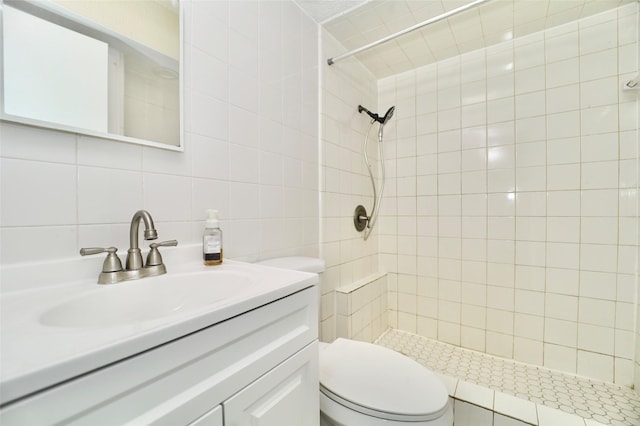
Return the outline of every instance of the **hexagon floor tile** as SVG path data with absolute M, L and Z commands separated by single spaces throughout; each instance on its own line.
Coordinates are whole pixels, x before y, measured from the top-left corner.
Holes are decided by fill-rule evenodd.
M 603 382 L 498 357 L 458 347 L 399 330 L 388 330 L 375 343 L 397 351 L 415 360 L 433 371 L 474 383 L 524 399 L 588 419 L 593 419 L 603 424 L 633 426 L 640 425 L 640 396 L 631 389 L 610 383 Z

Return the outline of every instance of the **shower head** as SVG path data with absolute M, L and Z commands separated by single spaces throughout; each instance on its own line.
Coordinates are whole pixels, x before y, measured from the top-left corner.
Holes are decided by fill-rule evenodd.
M 395 109 L 395 106 L 393 106 L 389 108 L 382 119 L 382 122 L 381 122 L 383 125 L 387 123 L 392 117 L 394 113 Z
M 391 118 L 393 115 L 396 106 L 392 106 L 386 113 L 382 118 L 378 114 L 370 112 L 369 110 L 360 105 L 358 107 L 358 111 L 359 113 L 366 112 L 373 120 L 378 122 L 383 125 L 387 123 Z

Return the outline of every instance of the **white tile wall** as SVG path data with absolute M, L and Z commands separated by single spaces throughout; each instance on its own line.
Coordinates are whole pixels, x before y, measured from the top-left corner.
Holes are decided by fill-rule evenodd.
M 402 142 L 406 155 L 395 157 L 395 165 L 403 174 L 387 181 L 397 188 L 386 193 L 381 242 L 395 240 L 407 219 L 419 224 L 415 234 L 404 234 L 402 245 L 419 248 L 411 258 L 387 244 L 380 244 L 382 268 L 398 274 L 398 287 L 390 286 L 391 325 L 446 342 L 498 355 L 631 386 L 633 350 L 621 343 L 632 336 L 634 317 L 623 313 L 634 306 L 616 288 L 637 279 L 638 239 L 638 98 L 621 90 L 622 82 L 635 76 L 638 65 L 638 4 L 631 4 L 585 19 L 503 43 L 378 81 L 379 108 L 397 104 L 396 133 L 388 132 L 385 148 Z M 415 198 L 416 216 L 399 213 L 406 197 Z M 400 278 L 415 272 L 417 288 L 400 287 Z M 412 85 L 414 81 L 426 81 L 419 93 Z M 414 185 L 419 187 L 415 197 L 407 189 Z M 415 158 L 415 174 L 406 166 Z M 420 308 L 416 312 L 411 298 L 417 298 Z M 622 236 L 621 227 L 635 233 Z M 412 122 L 416 130 L 401 129 Z M 420 184 L 428 176 L 434 184 Z M 426 143 L 434 140 L 435 150 Z
M 369 117 L 358 113 L 357 106 L 362 105 L 371 110 L 376 111 L 378 89 L 374 76 L 356 60 L 347 60 L 338 67 L 322 67 L 322 90 L 321 183 L 321 250 L 328 269 L 323 278 L 323 297 L 322 340 L 331 341 L 336 337 L 336 324 L 346 333 L 346 317 L 338 325 L 335 309 L 332 301 L 335 297 L 334 290 L 338 287 L 350 285 L 378 271 L 378 244 L 385 244 L 396 249 L 404 247 L 395 232 L 402 226 L 412 230 L 415 226 L 405 222 L 394 228 L 394 236 L 386 240 L 379 240 L 378 235 L 387 225 L 381 216 L 370 238 L 364 242 L 362 233 L 358 233 L 353 224 L 353 214 L 357 205 L 362 204 L 370 213 L 373 202 L 373 194 L 368 173 L 361 154 L 362 144 L 369 126 Z M 322 31 L 323 55 L 343 49 L 328 32 Z M 377 126 L 371 130 L 368 152 L 373 163 L 379 158 L 376 150 Z M 411 205 L 401 202 L 394 206 L 394 212 L 410 213 Z M 412 184 L 400 189 L 400 193 L 415 194 L 415 179 Z M 388 177 L 397 177 L 395 162 L 385 170 Z M 399 142 L 397 150 L 385 151 L 385 157 L 402 151 L 403 144 Z M 385 126 L 385 134 L 395 134 L 396 125 Z M 396 116 L 401 121 L 406 113 L 414 123 L 416 117 L 405 112 Z M 397 192 L 395 187 L 387 185 L 385 191 Z M 383 203 L 380 212 L 386 211 L 391 205 Z M 403 164 L 403 166 L 415 171 L 415 165 Z M 364 322 L 371 325 L 372 317 Z M 374 164 L 373 170 L 377 177 L 377 168 Z M 377 337 L 372 335 L 365 340 Z M 411 195 L 404 195 L 408 200 Z
M 336 337 L 340 337 L 369 342 L 373 342 L 378 337 L 387 330 L 388 324 L 387 300 L 388 294 L 387 276 L 383 274 L 375 274 L 357 281 L 350 285 L 339 287 L 336 291 L 335 305 L 336 311 Z
M 318 26 L 291 1 L 192 1 L 185 2 L 185 118 L 186 129 L 185 152 L 179 153 L 28 127 L 4 122 L 0 124 L 2 210 L 0 222 L 1 265 L 33 261 L 33 246 L 51 247 L 38 252 L 38 261 L 77 256 L 79 247 L 116 245 L 122 254 L 128 247 L 128 223 L 135 210 L 147 208 L 154 217 L 161 239 L 176 239 L 182 244 L 199 243 L 207 208 L 219 208 L 225 237 L 225 255 L 233 258 L 254 259 L 293 254 L 317 256 L 319 239 L 318 168 Z

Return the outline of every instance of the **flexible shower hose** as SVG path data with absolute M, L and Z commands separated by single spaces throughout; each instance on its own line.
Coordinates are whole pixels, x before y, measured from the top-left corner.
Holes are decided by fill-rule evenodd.
M 383 150 L 383 124 L 380 125 L 378 133 L 378 155 L 381 165 L 381 181 L 379 194 L 377 193 L 375 181 L 367 153 L 368 141 L 371 129 L 376 121 L 373 120 L 368 130 L 362 146 L 364 160 L 368 170 L 372 185 L 374 202 L 371 212 L 367 220 L 367 225 L 364 231 L 364 240 L 366 241 L 370 235 L 376 222 L 381 201 L 384 189 L 385 179 L 385 170 Z

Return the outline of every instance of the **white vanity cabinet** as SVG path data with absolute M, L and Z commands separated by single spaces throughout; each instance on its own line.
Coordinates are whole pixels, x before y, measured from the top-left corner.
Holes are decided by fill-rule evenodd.
M 307 347 L 223 403 L 224 411 L 224 426 L 240 426 L 244 425 L 259 426 L 308 425 L 317 424 L 319 417 L 318 401 L 319 397 L 319 388 L 317 379 L 318 365 L 317 343 Z
M 220 405 L 206 413 L 195 421 L 189 424 L 189 426 L 223 426 L 224 424 L 222 406 Z
M 318 423 L 319 410 L 317 401 L 318 397 L 317 366 L 317 345 L 313 344 L 308 346 L 224 402 L 195 421 L 189 426 L 236 426 L 249 425 L 253 426 L 314 425 Z
M 318 385 L 317 287 L 313 286 L 133 356 L 38 392 L 0 408 L 0 422 L 3 426 L 59 424 L 84 425 L 155 425 L 240 426 L 245 425 L 314 426 L 319 424 Z

